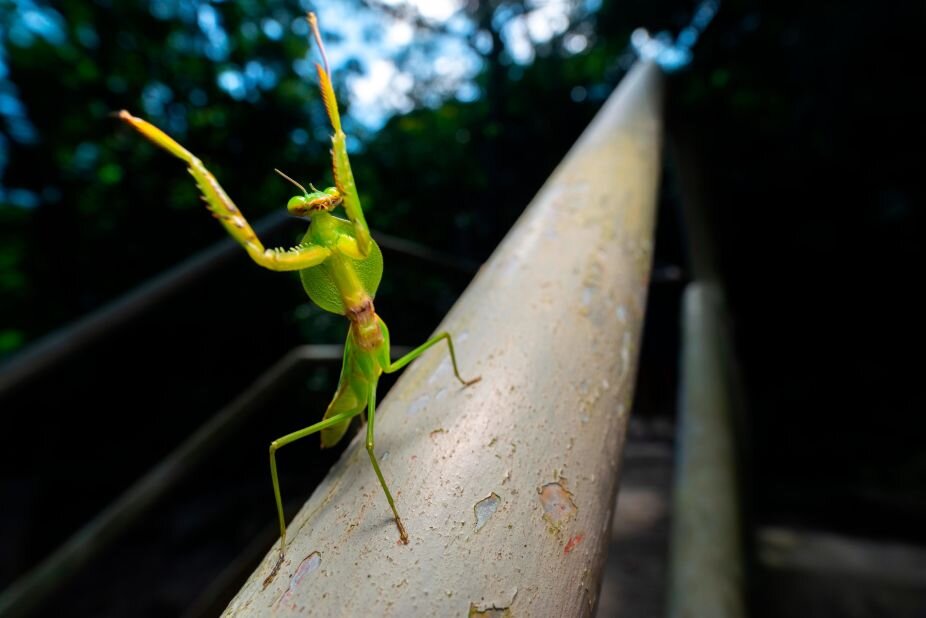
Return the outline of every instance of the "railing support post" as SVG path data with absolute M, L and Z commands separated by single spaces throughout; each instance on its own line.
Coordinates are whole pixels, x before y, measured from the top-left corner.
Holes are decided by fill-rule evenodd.
M 355 441 L 290 525 L 291 535 L 283 568 L 265 585 L 276 558 L 275 546 L 226 610 L 227 615 L 303 612 L 320 615 L 476 615 L 509 609 L 516 616 L 588 616 L 594 610 L 609 533 L 625 430 L 630 407 L 651 262 L 655 208 L 660 167 L 662 77 L 655 65 L 639 64 L 628 75 L 439 327 L 453 333 L 464 375 L 482 375 L 482 381 L 464 390 L 454 381 L 445 349 L 435 347 L 409 368 L 379 407 L 376 444 L 383 468 L 412 541 L 400 545 L 389 510 L 360 440 Z M 268 519 L 273 511 L 268 488 Z
M 738 470 L 737 427 L 742 425 L 742 390 L 735 358 L 729 312 L 719 271 L 711 212 L 701 198 L 702 192 L 694 158 L 676 134 L 674 144 L 688 235 L 690 262 L 694 281 L 688 285 L 683 296 L 681 374 L 676 464 L 673 494 L 669 586 L 669 618 L 712 616 L 720 618 L 740 618 L 746 613 L 743 538 Z

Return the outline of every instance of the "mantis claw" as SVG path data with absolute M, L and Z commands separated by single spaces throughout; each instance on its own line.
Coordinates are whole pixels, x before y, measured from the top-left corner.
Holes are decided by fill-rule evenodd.
M 400 518 L 396 517 L 395 520 L 397 526 L 400 533 L 400 540 L 403 544 L 407 545 L 409 542 L 409 538 L 406 530 Z

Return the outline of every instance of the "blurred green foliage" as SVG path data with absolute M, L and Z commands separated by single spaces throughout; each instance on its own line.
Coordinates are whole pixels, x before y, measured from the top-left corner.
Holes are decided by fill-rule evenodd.
M 311 57 L 309 38 L 297 26 L 309 5 L 282 1 L 219 3 L 192 1 L 62 2 L 53 10 L 22 1 L 0 8 L 6 28 L 0 30 L 8 91 L 22 102 L 35 139 L 22 140 L 5 130 L 6 160 L 0 167 L 0 325 L 0 354 L 8 353 L 45 332 L 92 310 L 221 236 L 221 229 L 203 213 L 194 187 L 180 165 L 113 121 L 110 113 L 125 107 L 157 123 L 202 158 L 251 220 L 284 205 L 292 189 L 269 171 L 277 166 L 297 178 L 323 184 L 329 181 L 327 129 L 313 77 L 295 71 Z M 569 6 L 569 27 L 535 48 L 532 62 L 518 65 L 505 51 L 501 14 L 513 19 L 531 10 L 527 2 L 498 2 L 467 6 L 459 16 L 472 25 L 457 36 L 475 53 L 477 33 L 487 34 L 494 45 L 482 48 L 482 70 L 472 78 L 481 96 L 468 102 L 450 97 L 426 107 L 427 81 L 416 87 L 417 108 L 374 131 L 352 124 L 355 174 L 373 227 L 463 256 L 484 259 L 575 138 L 622 72 L 616 61 L 625 48 L 627 26 L 615 26 L 616 32 L 595 35 L 596 3 L 576 2 Z M 346 119 L 351 113 L 345 83 L 363 69 L 350 61 L 334 74 Z M 349 8 L 392 19 L 391 6 L 347 1 Z M 418 19 L 416 33 L 452 36 L 441 23 Z M 577 32 L 588 44 L 579 54 L 563 51 L 564 38 Z M 347 24 L 323 23 L 333 48 Z M 418 35 L 408 48 L 427 47 L 431 38 Z M 552 123 L 546 110 L 560 110 Z

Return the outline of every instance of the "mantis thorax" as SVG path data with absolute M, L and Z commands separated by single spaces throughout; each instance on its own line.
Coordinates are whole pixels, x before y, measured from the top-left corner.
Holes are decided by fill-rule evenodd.
M 310 234 L 314 242 L 320 245 L 331 248 L 336 244 L 341 233 L 338 224 L 340 220 L 329 212 L 322 210 L 311 212 L 310 219 L 311 221 Z

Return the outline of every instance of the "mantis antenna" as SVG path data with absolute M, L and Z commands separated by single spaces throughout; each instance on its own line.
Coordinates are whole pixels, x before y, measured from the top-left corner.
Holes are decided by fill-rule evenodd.
M 274 171 L 282 177 L 290 182 L 302 190 L 307 197 L 308 193 L 304 187 L 293 179 L 278 169 L 274 167 Z

